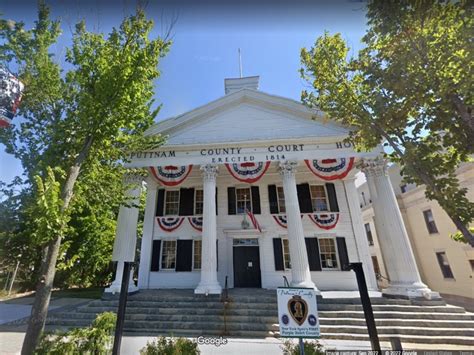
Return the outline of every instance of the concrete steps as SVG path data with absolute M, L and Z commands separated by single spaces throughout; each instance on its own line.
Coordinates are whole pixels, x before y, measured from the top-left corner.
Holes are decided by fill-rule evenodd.
M 145 291 L 129 296 L 125 323 L 125 332 L 138 335 L 169 335 L 193 337 L 203 335 L 225 335 L 235 337 L 258 337 L 279 336 L 278 320 L 275 291 L 263 290 L 252 290 L 251 296 L 244 290 L 230 290 L 226 308 L 217 296 L 206 297 L 193 295 L 192 290 L 157 290 Z M 462 308 L 447 305 L 443 302 L 415 302 L 408 300 L 373 298 L 372 301 L 379 337 L 383 341 L 389 341 L 391 337 L 398 337 L 404 342 L 411 342 L 431 344 L 447 344 L 474 345 L 474 314 L 468 313 Z M 350 340 L 368 340 L 367 330 L 360 300 L 355 298 L 319 299 L 318 304 L 322 338 Z M 51 311 L 47 323 L 49 328 L 65 328 L 89 325 L 98 313 L 117 310 L 119 300 L 109 297 L 105 299 L 93 301 L 72 311 L 65 312 Z

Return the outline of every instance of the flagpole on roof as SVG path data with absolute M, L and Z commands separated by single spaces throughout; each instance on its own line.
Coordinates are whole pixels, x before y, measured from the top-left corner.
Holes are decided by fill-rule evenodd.
M 241 50 L 242 49 L 238 48 L 239 60 L 239 66 L 240 78 L 242 78 L 242 65 L 241 54 Z

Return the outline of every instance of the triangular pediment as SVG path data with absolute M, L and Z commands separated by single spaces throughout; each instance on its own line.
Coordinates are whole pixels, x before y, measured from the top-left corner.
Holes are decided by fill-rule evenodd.
M 296 101 L 267 94 L 252 89 L 242 89 L 189 112 L 158 123 L 149 130 L 146 134 L 162 134 L 168 136 L 166 146 L 217 144 L 221 143 L 265 141 L 309 138 L 317 140 L 336 140 L 346 136 L 350 130 L 324 118 L 321 113 L 310 109 Z

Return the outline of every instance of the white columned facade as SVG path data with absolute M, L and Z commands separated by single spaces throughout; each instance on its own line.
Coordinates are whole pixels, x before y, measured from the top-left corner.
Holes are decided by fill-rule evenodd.
M 133 262 L 135 258 L 137 235 L 138 216 L 139 212 L 138 208 L 141 189 L 142 177 L 135 175 L 126 175 L 124 180 L 125 184 L 130 185 L 126 192 L 127 201 L 127 205 L 120 206 L 117 222 L 116 233 L 113 250 L 112 260 L 117 262 L 115 278 L 110 287 L 105 289 L 105 292 L 115 293 L 120 292 L 124 266 L 124 262 Z M 129 292 L 134 292 L 139 289 L 134 285 L 132 276 L 130 277 Z M 133 268 L 130 273 L 133 274 Z
M 216 243 L 217 239 L 216 208 L 215 196 L 216 192 L 216 179 L 218 171 L 217 165 L 211 164 L 201 166 L 203 178 L 203 216 L 202 239 L 201 276 L 200 282 L 194 292 L 197 294 L 221 294 L 222 288 L 217 279 L 217 247 Z
M 359 164 L 366 176 L 374 210 L 374 218 L 377 235 L 387 272 L 390 280 L 389 287 L 383 290 L 383 294 L 390 297 L 419 298 L 424 298 L 429 299 L 440 298 L 439 293 L 431 291 L 421 280 L 420 276 L 399 207 L 389 178 L 387 174 L 387 169 L 386 162 L 380 158 L 368 160 L 365 159 Z
M 138 284 L 138 289 L 147 289 L 149 286 L 149 282 L 151 259 L 153 236 L 153 232 L 155 220 L 155 216 L 157 201 L 157 188 L 158 186 L 151 176 L 147 180 L 147 186 L 146 205 L 144 217 L 142 241 L 141 246 L 140 263 L 139 267 Z
M 358 252 L 359 260 L 362 264 L 367 284 L 369 290 L 377 290 L 378 288 L 368 243 L 363 221 L 362 214 L 359 204 L 359 200 L 356 186 L 355 185 L 355 177 L 344 179 L 343 182 L 346 194 L 346 199 L 348 204 L 357 251 Z
M 282 177 L 286 211 L 288 236 L 292 278 L 291 282 L 291 286 L 298 287 L 314 288 L 319 295 L 320 293 L 316 286 L 312 281 L 309 266 L 303 227 L 297 193 L 295 175 L 297 162 L 293 161 L 280 162 L 280 174 Z

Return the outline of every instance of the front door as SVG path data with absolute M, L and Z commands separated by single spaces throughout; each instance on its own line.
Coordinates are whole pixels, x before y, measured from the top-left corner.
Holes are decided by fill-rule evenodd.
M 234 246 L 233 249 L 234 282 L 234 287 L 248 287 L 261 288 L 261 277 L 259 255 L 259 246 Z

